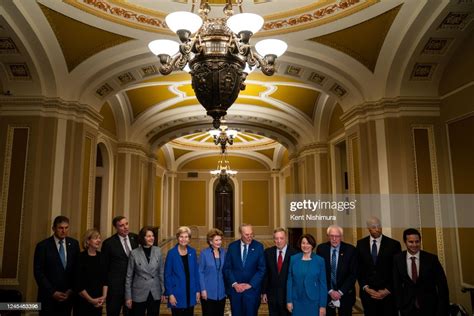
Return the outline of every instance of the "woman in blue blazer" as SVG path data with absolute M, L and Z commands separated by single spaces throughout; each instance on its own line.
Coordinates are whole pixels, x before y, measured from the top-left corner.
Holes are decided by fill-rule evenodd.
M 212 228 L 207 235 L 207 241 L 210 247 L 202 250 L 200 254 L 199 267 L 201 294 L 202 313 L 206 316 L 224 316 L 225 301 L 226 297 L 225 290 L 223 271 L 225 256 L 225 250 L 221 248 L 223 235 L 223 233 L 220 229 Z
M 302 315 L 307 316 L 311 315 L 326 316 L 327 293 L 326 274 L 324 259 L 312 252 L 316 245 L 316 242 L 313 236 L 309 234 L 305 234 L 300 237 L 298 243 L 301 247 L 302 253 L 294 254 L 290 259 L 290 264 L 287 285 L 287 308 L 294 316 L 298 316 Z
M 168 307 L 171 307 L 172 315 L 179 316 L 192 316 L 194 311 L 194 306 L 199 302 L 200 296 L 199 274 L 197 261 L 196 250 L 188 245 L 191 237 L 191 232 L 190 228 L 186 226 L 181 226 L 177 231 L 176 235 L 178 242 L 173 248 L 168 251 L 165 263 L 164 279 L 165 283 L 165 295 L 168 296 Z

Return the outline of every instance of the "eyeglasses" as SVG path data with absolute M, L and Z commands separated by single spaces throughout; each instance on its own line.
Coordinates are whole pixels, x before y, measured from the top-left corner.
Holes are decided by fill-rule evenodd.
M 331 238 L 341 238 L 341 235 L 327 235 Z

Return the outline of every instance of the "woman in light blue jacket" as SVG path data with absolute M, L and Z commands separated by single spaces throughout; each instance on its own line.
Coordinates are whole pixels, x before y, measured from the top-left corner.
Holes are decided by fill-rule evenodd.
M 212 228 L 207 234 L 207 241 L 210 247 L 202 250 L 200 256 L 199 265 L 199 269 L 201 292 L 201 296 L 202 312 L 204 316 L 224 316 L 225 300 L 226 298 L 223 271 L 223 267 L 225 258 L 225 250 L 221 248 L 222 244 L 223 233 L 220 229 Z
M 325 262 L 323 258 L 312 252 L 316 245 L 316 242 L 313 236 L 309 234 L 305 234 L 300 237 L 298 243 L 301 247 L 302 253 L 296 254 L 291 257 L 287 285 L 287 307 L 293 316 L 326 316 L 327 291 Z

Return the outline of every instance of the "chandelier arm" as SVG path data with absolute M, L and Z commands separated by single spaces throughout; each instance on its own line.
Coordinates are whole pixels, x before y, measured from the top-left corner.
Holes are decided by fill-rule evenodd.
M 255 56 L 255 55 L 252 49 L 249 49 L 249 54 L 247 56 L 247 61 L 248 65 L 252 67 L 256 65 L 257 65 L 258 60 L 257 59 Z
M 262 58 L 258 53 L 254 53 L 254 56 L 257 61 L 258 65 L 258 66 L 264 74 L 268 76 L 272 76 L 275 72 L 275 60 L 274 55 L 269 55 Z
M 244 13 L 243 12 L 242 4 L 243 0 L 237 0 L 237 5 L 239 9 L 240 13 Z M 232 0 L 228 0 L 230 1 Z
M 182 53 L 178 53 L 171 57 L 171 59 L 167 61 L 169 62 L 164 63 L 160 60 L 162 62 L 160 67 L 159 68 L 159 72 L 163 75 L 168 75 L 174 70 L 177 60 L 182 57 Z

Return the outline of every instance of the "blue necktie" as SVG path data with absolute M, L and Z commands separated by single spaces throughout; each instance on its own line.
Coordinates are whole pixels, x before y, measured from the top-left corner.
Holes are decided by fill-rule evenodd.
M 244 244 L 244 248 L 243 252 L 242 259 L 243 266 L 245 266 L 246 258 L 247 260 L 248 250 L 248 245 L 246 244 Z
M 63 245 L 64 241 L 65 240 L 60 240 L 59 243 L 59 254 L 62 264 L 64 268 L 65 269 L 66 269 L 66 265 L 65 250 Z
M 331 259 L 331 287 L 332 289 L 336 289 L 336 271 L 337 265 L 336 267 L 337 257 L 337 249 L 333 249 Z
M 374 264 L 376 264 L 377 258 L 377 246 L 376 241 L 374 238 L 371 250 L 371 254 L 373 261 Z

